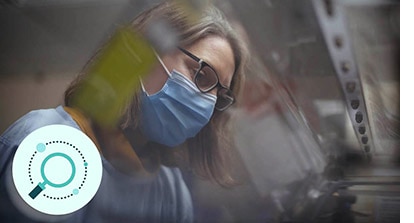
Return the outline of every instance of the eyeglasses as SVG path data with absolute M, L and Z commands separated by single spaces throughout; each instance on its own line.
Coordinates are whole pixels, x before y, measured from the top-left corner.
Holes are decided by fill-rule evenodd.
M 223 111 L 229 107 L 235 102 L 235 98 L 231 90 L 220 83 L 218 75 L 214 69 L 207 63 L 201 59 L 194 55 L 188 51 L 180 47 L 177 48 L 198 63 L 199 67 L 195 71 L 194 78 L 194 82 L 199 90 L 204 93 L 207 93 L 214 89 L 214 88 L 219 87 L 217 94 L 217 101 L 215 107 L 218 111 Z

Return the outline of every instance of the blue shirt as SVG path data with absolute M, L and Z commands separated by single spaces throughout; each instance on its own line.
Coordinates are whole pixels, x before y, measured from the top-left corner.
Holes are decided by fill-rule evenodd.
M 58 217 L 52 217 L 52 219 L 61 222 L 130 222 L 193 222 L 193 208 L 190 194 L 179 169 L 162 166 L 155 177 L 149 180 L 131 177 L 124 174 L 118 171 L 102 156 L 103 172 L 102 181 L 97 193 L 93 199 L 84 207 L 68 216 Z M 54 124 L 61 124 L 70 126 L 80 129 L 76 123 L 68 113 L 64 110 L 61 105 L 55 109 L 45 109 L 32 111 L 22 117 L 9 127 L 0 137 L 0 222 L 41 222 L 46 219 L 41 216 L 39 221 L 33 220 L 37 217 L 23 215 L 19 209 L 14 206 L 7 189 L 8 183 L 7 179 L 10 179 L 11 173 L 11 162 L 15 152 L 19 145 L 25 137 L 33 131 L 44 126 Z

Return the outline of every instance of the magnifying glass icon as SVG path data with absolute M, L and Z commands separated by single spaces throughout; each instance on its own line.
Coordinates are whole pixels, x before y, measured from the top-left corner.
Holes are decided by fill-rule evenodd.
M 75 165 L 72 159 L 67 155 L 63 153 L 57 152 L 49 155 L 44 159 L 41 165 L 40 172 L 41 170 L 41 176 L 43 180 L 43 182 L 39 183 L 29 194 L 29 196 L 33 199 L 35 199 L 46 187 L 44 186 L 48 185 L 52 187 L 59 188 L 66 186 L 70 183 L 71 183 L 74 178 L 76 170 Z M 66 159 L 70 163 L 71 167 L 71 174 L 70 176 L 65 182 L 61 183 L 54 183 L 49 180 L 46 176 L 44 169 L 47 162 L 49 160 L 54 157 L 62 157 Z

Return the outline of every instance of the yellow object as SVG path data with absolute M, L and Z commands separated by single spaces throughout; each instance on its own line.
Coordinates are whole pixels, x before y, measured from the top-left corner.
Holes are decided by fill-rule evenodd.
M 115 127 L 125 106 L 129 103 L 133 95 L 140 88 L 140 79 L 150 72 L 156 59 L 155 55 L 151 46 L 143 37 L 138 35 L 130 28 L 126 27 L 121 29 L 113 36 L 109 42 L 103 49 L 90 67 L 87 72 L 87 77 L 81 85 L 73 99 L 73 105 L 79 109 L 101 125 L 109 127 Z

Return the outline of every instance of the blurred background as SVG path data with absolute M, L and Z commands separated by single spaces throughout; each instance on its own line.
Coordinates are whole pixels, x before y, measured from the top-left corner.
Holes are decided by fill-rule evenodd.
M 214 2 L 230 19 L 249 43 L 251 55 L 244 95 L 240 108 L 231 110 L 236 117 L 235 130 L 236 150 L 234 156 L 234 172 L 241 185 L 231 189 L 224 189 L 194 178 L 190 185 L 195 207 L 197 222 L 396 222 L 400 220 L 400 7 L 398 0 L 224 0 Z M 58 106 L 63 103 L 63 91 L 97 49 L 116 29 L 130 21 L 134 15 L 160 1 L 132 0 L 0 0 L 0 132 L 4 130 L 21 116 L 31 110 Z M 200 0 L 186 0 L 192 6 L 199 4 Z

